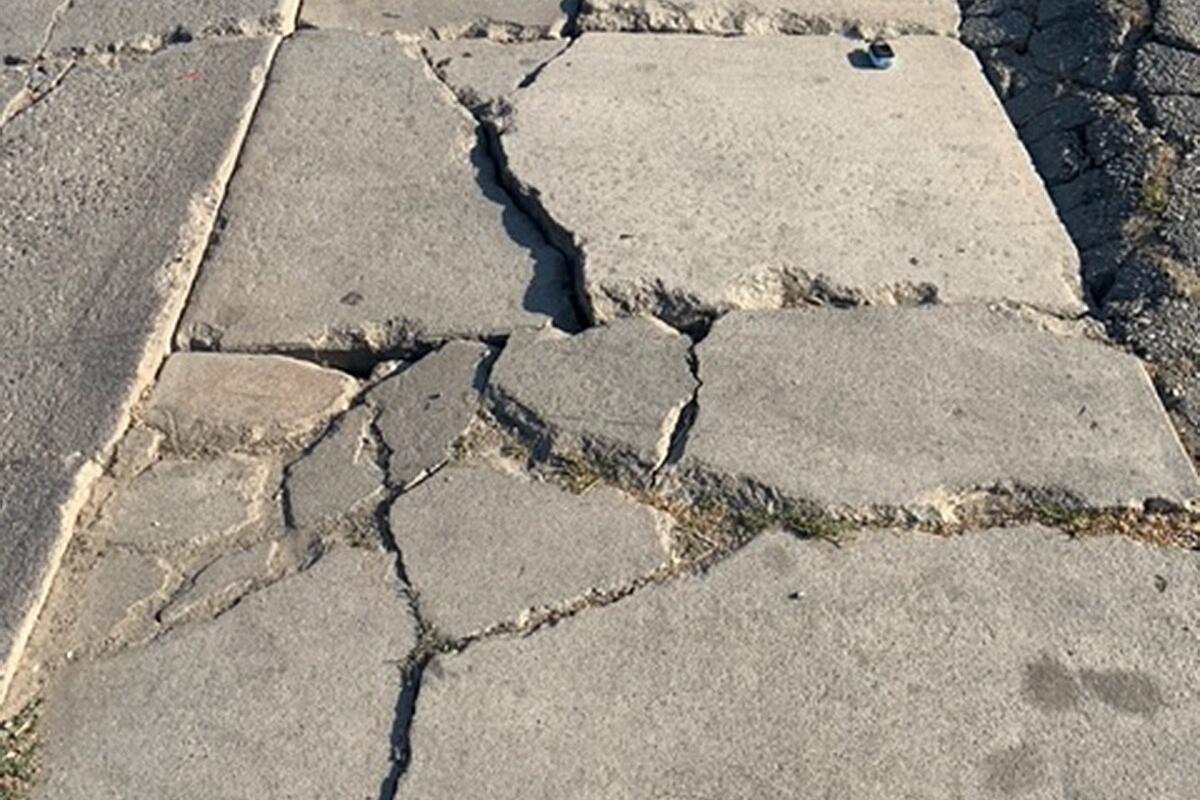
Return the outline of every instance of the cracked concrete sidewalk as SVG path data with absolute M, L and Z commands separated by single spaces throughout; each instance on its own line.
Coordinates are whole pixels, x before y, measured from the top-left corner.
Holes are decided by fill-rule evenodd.
M 1026 12 L 949 0 L 490 0 L 484 3 L 305 0 L 141 4 L 46 0 L 0 19 L 0 258 L 14 290 L 0 296 L 0 662 L 0 799 L 223 798 L 1131 797 L 1191 798 L 1200 730 L 1200 480 L 1143 362 L 1113 343 L 1089 306 L 1090 281 L 1037 148 L 1027 150 L 967 44 L 1005 41 Z M 863 64 L 864 36 L 890 35 L 900 60 L 889 72 Z M 1188 52 L 1193 21 L 1172 11 L 1161 22 L 1170 46 Z M 1151 72 L 1186 80 L 1188 64 Z

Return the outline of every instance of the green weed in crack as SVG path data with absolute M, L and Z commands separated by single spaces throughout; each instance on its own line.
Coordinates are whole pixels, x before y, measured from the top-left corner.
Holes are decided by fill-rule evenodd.
M 37 758 L 38 746 L 36 727 L 41 708 L 41 702 L 35 699 L 11 719 L 0 723 L 0 800 L 24 800 L 32 780 L 37 772 L 38 764 Z

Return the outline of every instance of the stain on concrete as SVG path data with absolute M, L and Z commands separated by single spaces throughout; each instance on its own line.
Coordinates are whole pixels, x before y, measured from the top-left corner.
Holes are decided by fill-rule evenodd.
M 1115 669 L 1099 671 L 1093 670 L 1080 670 L 1080 677 L 1086 690 L 1106 705 L 1121 712 L 1147 717 L 1152 717 L 1165 706 L 1161 692 L 1152 677 L 1136 671 Z
M 1077 707 L 1080 701 L 1082 692 L 1078 681 L 1068 668 L 1049 655 L 1043 655 L 1039 660 L 1028 663 L 1025 667 L 1022 689 L 1022 695 L 1028 703 L 1043 712 L 1052 713 L 1068 711 Z
M 1037 747 L 1026 742 L 1016 746 L 996 751 L 988 755 L 983 763 L 984 785 L 987 792 L 994 796 L 1009 797 L 1017 797 L 1030 793 L 1042 785 L 1046 778 L 1046 766 L 1044 757 Z

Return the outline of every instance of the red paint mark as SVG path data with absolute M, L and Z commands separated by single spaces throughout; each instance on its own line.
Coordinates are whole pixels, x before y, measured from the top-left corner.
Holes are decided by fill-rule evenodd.
M 197 70 L 187 72 L 180 75 L 180 79 L 192 81 L 203 80 L 204 76 L 203 72 Z

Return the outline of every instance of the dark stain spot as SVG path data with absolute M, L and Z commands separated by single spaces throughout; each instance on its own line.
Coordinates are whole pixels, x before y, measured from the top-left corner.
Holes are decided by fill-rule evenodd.
M 1071 710 L 1079 704 L 1081 693 L 1079 684 L 1068 668 L 1049 655 L 1043 655 L 1039 660 L 1026 665 L 1022 689 L 1022 693 L 1027 702 L 1044 712 L 1061 712 Z
M 1168 581 L 1163 575 L 1154 575 L 1154 586 L 1159 593 L 1165 592 L 1168 587 Z
M 356 306 L 364 300 L 363 295 L 356 291 L 351 291 L 340 298 L 340 303 L 350 306 Z
M 634 65 L 634 70 L 637 72 L 646 74 L 656 72 L 658 68 L 657 64 L 648 62 L 643 62 Z
M 1161 693 L 1153 680 L 1148 676 L 1138 672 L 1129 670 L 1082 670 L 1080 674 L 1084 687 L 1105 704 L 1121 712 L 1147 717 L 1151 717 L 1165 706 Z
M 1007 797 L 1017 797 L 1035 790 L 1045 779 L 1045 762 L 1039 750 L 1031 744 L 1022 744 L 1010 748 L 994 752 L 985 759 L 983 767 L 985 788 L 992 794 Z

